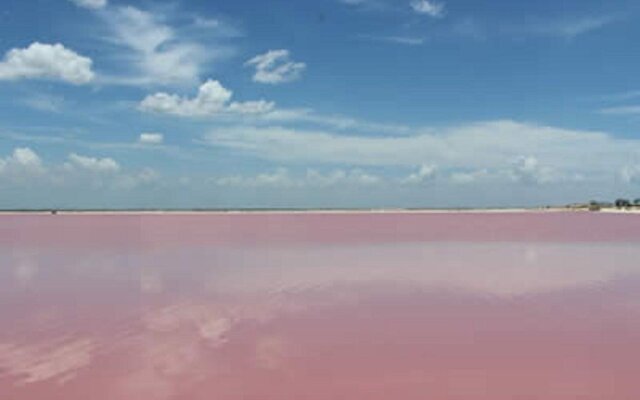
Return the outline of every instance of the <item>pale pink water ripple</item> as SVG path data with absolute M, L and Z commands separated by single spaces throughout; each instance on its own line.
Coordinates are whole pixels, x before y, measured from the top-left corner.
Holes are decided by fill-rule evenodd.
M 579 213 L 485 213 L 283 214 L 122 215 L 2 215 L 0 223 L 0 399 L 249 399 L 448 399 L 509 400 L 640 399 L 637 376 L 640 347 L 640 216 Z

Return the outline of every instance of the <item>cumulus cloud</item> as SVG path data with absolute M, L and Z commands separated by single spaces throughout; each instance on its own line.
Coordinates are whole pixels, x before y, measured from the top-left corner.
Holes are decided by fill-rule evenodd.
M 521 155 L 513 164 L 513 168 L 509 171 L 514 180 L 526 183 L 534 183 L 539 184 L 552 182 L 556 177 L 552 168 L 540 165 L 540 164 L 537 158 L 530 156 L 525 157 Z
M 432 0 L 414 0 L 409 4 L 413 11 L 419 14 L 427 15 L 434 18 L 439 18 L 445 16 L 445 7 L 444 3 L 437 2 Z
M 147 187 L 150 185 L 158 183 L 160 179 L 160 174 L 152 168 L 147 167 L 138 172 L 132 172 L 120 175 L 110 184 L 115 188 L 129 190 L 139 187 Z
M 640 165 L 629 165 L 623 167 L 620 172 L 620 176 L 624 183 L 640 183 Z
M 69 162 L 67 165 L 73 168 L 85 169 L 93 172 L 108 173 L 118 172 L 120 169 L 120 165 L 116 161 L 111 158 L 98 158 L 79 155 L 75 153 L 71 153 L 68 157 Z
M 92 59 L 82 56 L 60 44 L 46 44 L 35 42 L 26 48 L 16 48 L 8 51 L 0 64 L 0 80 L 39 79 L 46 79 L 59 80 L 78 85 L 91 82 L 96 76 L 92 70 Z
M 435 165 L 423 164 L 417 172 L 411 174 L 402 181 L 402 183 L 409 184 L 417 184 L 432 180 L 436 177 L 437 172 L 437 168 Z
M 73 3 L 80 7 L 91 9 L 100 9 L 106 7 L 108 3 L 108 0 L 69 0 Z
M 24 147 L 26 148 L 18 148 L 14 149 L 11 155 L 5 158 L 0 158 L 0 175 L 4 174 L 16 177 L 26 175 L 36 175 L 41 174 L 44 170 L 41 158 L 32 149 Z
M 33 187 L 41 190 L 45 187 L 53 188 L 70 187 L 91 187 L 95 189 L 108 189 L 129 190 L 154 184 L 158 184 L 160 180 L 160 174 L 151 168 L 144 168 L 140 170 L 124 170 L 117 161 L 108 157 L 101 158 L 82 155 L 74 153 L 69 154 L 66 161 L 60 164 L 54 163 L 45 164 L 35 151 L 29 148 L 15 148 L 11 154 L 5 157 L 0 157 L 0 185 L 14 185 L 25 188 Z
M 321 130 L 299 130 L 280 127 L 257 127 L 245 126 L 214 129 L 204 136 L 204 143 L 276 162 L 299 162 L 369 166 L 383 166 L 414 167 L 426 161 L 447 170 L 474 171 L 483 170 L 518 182 L 543 183 L 568 179 L 581 175 L 594 179 L 609 179 L 618 174 L 621 168 L 640 159 L 640 141 L 636 140 L 617 138 L 602 132 L 572 130 L 507 121 L 493 121 L 433 130 L 419 130 L 412 134 L 400 136 L 372 136 L 339 134 Z M 419 171 L 412 180 L 421 179 Z M 427 168 L 422 175 L 429 176 Z
M 271 50 L 263 54 L 258 55 L 247 61 L 244 65 L 255 67 L 255 73 L 252 78 L 256 82 L 268 84 L 278 84 L 293 81 L 299 79 L 302 73 L 306 68 L 306 64 L 301 62 L 295 62 L 290 59 L 290 51 L 283 49 Z
M 117 8 L 106 13 L 105 17 L 115 36 L 112 41 L 121 46 L 126 48 L 130 51 L 125 58 L 134 65 L 136 75 L 130 78 L 110 79 L 118 83 L 145 84 L 191 84 L 198 81 L 202 65 L 212 57 L 216 55 L 216 50 L 212 47 L 206 49 L 198 43 L 181 38 L 172 27 L 163 22 L 158 16 L 131 6 Z
M 42 162 L 39 156 L 35 152 L 28 148 L 18 148 L 14 150 L 13 154 L 9 160 L 9 163 L 13 162 L 19 165 L 30 168 L 37 168 L 41 167 Z
M 160 133 L 142 133 L 139 137 L 139 143 L 144 144 L 162 144 L 164 140 L 164 135 Z
M 186 98 L 178 95 L 161 92 L 148 96 L 140 103 L 139 108 L 144 111 L 187 117 L 195 117 L 214 116 L 222 114 L 261 114 L 271 111 L 275 107 L 274 103 L 261 100 L 257 101 L 239 102 L 231 102 L 232 92 L 224 87 L 216 80 L 209 80 L 201 85 L 195 98 Z

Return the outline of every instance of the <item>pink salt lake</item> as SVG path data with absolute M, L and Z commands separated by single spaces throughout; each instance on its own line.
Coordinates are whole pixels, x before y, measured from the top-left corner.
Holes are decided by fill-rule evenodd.
M 0 399 L 128 400 L 151 399 L 276 399 L 280 400 L 375 399 L 535 400 L 640 399 L 640 215 L 547 212 L 549 213 L 291 213 L 120 215 L 0 215 Z

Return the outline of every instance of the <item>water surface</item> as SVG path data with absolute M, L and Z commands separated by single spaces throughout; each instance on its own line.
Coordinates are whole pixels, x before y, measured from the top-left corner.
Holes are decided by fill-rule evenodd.
M 2 215 L 0 224 L 0 399 L 296 399 L 475 399 L 479 400 L 588 399 L 639 399 L 640 316 L 640 216 L 579 213 L 342 213 L 316 214 L 254 214 L 132 215 Z

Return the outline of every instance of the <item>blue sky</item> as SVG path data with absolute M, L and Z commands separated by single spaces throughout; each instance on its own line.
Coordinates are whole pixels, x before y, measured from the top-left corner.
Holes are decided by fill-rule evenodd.
M 4 0 L 0 18 L 0 207 L 381 207 L 516 206 L 640 196 L 640 141 L 636 133 L 640 120 L 640 58 L 634 46 L 640 34 L 638 2 L 566 1 L 390 0 L 236 1 Z

